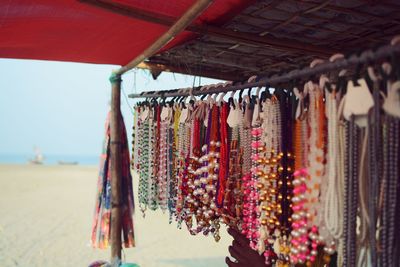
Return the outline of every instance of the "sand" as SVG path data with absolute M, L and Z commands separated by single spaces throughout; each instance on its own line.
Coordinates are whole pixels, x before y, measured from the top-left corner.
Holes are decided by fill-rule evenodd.
M 94 205 L 97 177 L 97 166 L 44 166 L 22 165 L 0 165 L 0 267 L 19 266 L 59 266 L 88 266 L 92 261 L 101 259 L 108 260 L 110 255 L 110 250 L 93 249 L 89 244 Z M 134 218 L 137 247 L 124 250 L 126 261 L 138 263 L 142 267 L 213 267 L 226 266 L 224 259 L 228 253 L 227 249 L 232 240 L 226 233 L 225 228 L 221 228 L 221 241 L 217 244 L 212 237 L 196 236 L 191 236 L 185 228 L 178 230 L 175 223 L 169 225 L 168 220 L 168 214 L 164 214 L 160 211 L 148 211 L 145 219 L 137 208 Z M 137 178 L 134 177 L 134 188 L 137 189 Z

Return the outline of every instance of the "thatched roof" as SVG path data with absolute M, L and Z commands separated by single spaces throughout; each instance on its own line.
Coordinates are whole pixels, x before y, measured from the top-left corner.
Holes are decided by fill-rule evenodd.
M 144 67 L 150 68 L 156 73 L 164 70 L 228 80 L 237 80 L 246 78 L 254 74 L 268 76 L 279 72 L 291 70 L 308 65 L 314 58 L 321 58 L 325 59 L 337 52 L 345 54 L 354 52 L 388 43 L 393 36 L 400 32 L 400 3 L 394 0 L 390 1 L 369 1 L 349 0 L 327 1 L 316 0 L 310 1 L 292 0 L 286 1 L 274 0 L 257 1 L 222 26 L 207 25 L 191 31 L 198 32 L 198 37 L 187 42 L 162 52 L 150 58 Z

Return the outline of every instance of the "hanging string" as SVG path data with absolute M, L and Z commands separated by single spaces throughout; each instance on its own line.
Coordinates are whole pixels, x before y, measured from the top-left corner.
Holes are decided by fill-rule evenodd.
M 125 101 L 129 109 L 133 116 L 134 112 L 134 109 L 129 102 L 128 97 L 125 92 L 124 87 L 122 84 L 121 82 L 121 89 L 124 96 Z

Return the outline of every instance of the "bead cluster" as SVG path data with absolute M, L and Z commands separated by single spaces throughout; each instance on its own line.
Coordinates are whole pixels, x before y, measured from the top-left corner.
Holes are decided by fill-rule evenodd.
M 294 197 L 292 199 L 293 204 L 292 208 L 293 212 L 292 217 L 292 230 L 291 234 L 292 238 L 291 241 L 292 245 L 291 252 L 291 259 L 292 263 L 297 264 L 297 263 L 304 264 L 308 260 L 314 261 L 316 254 L 316 248 L 314 243 L 310 257 L 308 234 L 307 210 L 305 208 L 306 196 L 305 194 L 307 190 L 306 182 L 306 178 L 308 174 L 304 168 L 300 170 L 295 171 L 293 183 L 294 187 L 293 192 Z

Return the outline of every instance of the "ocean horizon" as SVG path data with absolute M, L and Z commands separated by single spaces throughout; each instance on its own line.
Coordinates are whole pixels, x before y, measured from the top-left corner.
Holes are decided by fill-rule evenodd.
M 44 154 L 43 165 L 57 165 L 61 162 L 66 163 L 78 163 L 78 165 L 98 165 L 100 156 L 96 155 L 66 155 Z M 0 164 L 27 164 L 32 158 L 33 160 L 34 155 L 30 154 L 0 154 Z

